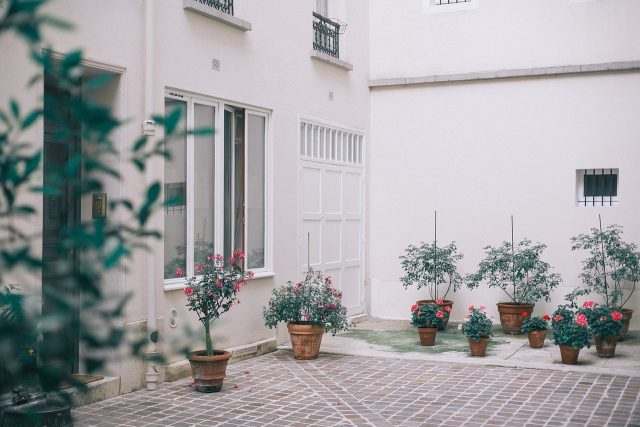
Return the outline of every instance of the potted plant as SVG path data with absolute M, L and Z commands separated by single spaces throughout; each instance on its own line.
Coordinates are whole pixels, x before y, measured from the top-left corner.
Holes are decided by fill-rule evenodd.
M 622 226 L 612 225 L 603 230 L 600 222 L 599 228 L 592 228 L 589 234 L 581 234 L 572 238 L 572 250 L 584 250 L 588 252 L 588 256 L 583 261 L 581 277 L 583 286 L 570 293 L 567 298 L 572 301 L 583 295 L 596 294 L 600 296 L 604 305 L 618 311 L 622 311 L 624 324 L 619 336 L 623 337 L 627 334 L 633 310 L 624 307 L 635 291 L 637 283 L 640 279 L 640 252 L 635 244 L 626 242 L 622 238 Z
M 465 321 L 459 325 L 459 328 L 468 339 L 471 355 L 483 357 L 486 355 L 486 351 L 490 338 L 492 335 L 492 320 L 488 318 L 485 311 L 486 307 L 482 305 L 477 309 L 473 305 L 469 305 L 469 312 L 465 317 Z
M 346 308 L 342 304 L 342 292 L 331 286 L 332 282 L 329 276 L 324 277 L 321 271 L 315 271 L 310 268 L 302 282 L 289 282 L 274 290 L 267 306 L 263 310 L 263 315 L 266 327 L 273 328 L 280 322 L 285 322 L 291 337 L 291 341 L 294 359 L 317 359 L 323 333 L 331 331 L 334 335 L 341 330 L 346 330 L 349 325 Z
M 448 317 L 451 310 L 452 309 L 448 306 L 442 309 L 436 304 L 432 303 L 425 304 L 415 304 L 411 307 L 412 315 L 411 323 L 418 328 L 420 340 L 422 346 L 434 346 L 438 329 L 441 328 Z
M 463 277 L 457 272 L 457 263 L 463 258 L 463 254 L 458 253 L 455 241 L 445 246 L 438 246 L 435 240 L 433 244 L 423 242 L 417 245 L 409 245 L 405 250 L 405 254 L 399 258 L 405 274 L 401 278 L 401 282 L 405 289 L 413 285 L 418 289 L 425 287 L 429 290 L 430 299 L 416 301 L 418 305 L 430 303 L 437 303 L 442 311 L 447 307 L 451 310 L 453 302 L 446 299 L 449 293 L 457 291 L 463 282 Z M 448 315 L 439 329 L 444 330 L 448 322 Z
M 548 326 L 548 322 L 551 318 L 548 315 L 532 317 L 529 312 L 522 312 L 523 319 L 524 318 L 521 331 L 528 334 L 528 338 L 531 348 L 543 348 Z
M 590 348 L 590 331 L 587 316 L 583 313 L 576 313 L 569 305 L 564 305 L 558 307 L 554 313 L 553 318 L 553 327 L 552 331 L 555 344 L 559 345 L 562 363 L 572 365 L 576 365 L 580 350 L 584 347 Z
M 586 315 L 593 335 L 597 353 L 599 357 L 609 358 L 614 357 L 617 343 L 623 324 L 623 316 L 621 312 L 602 305 L 598 305 L 593 301 L 586 301 L 580 311 Z
M 227 351 L 213 349 L 210 329 L 213 322 L 239 302 L 237 294 L 247 280 L 253 277 L 253 272 L 244 273 L 241 268 L 244 255 L 242 251 L 236 250 L 230 258 L 225 261 L 222 255 L 206 256 L 204 264 L 198 264 L 196 269 L 199 276 L 188 278 L 184 292 L 187 297 L 187 307 L 198 315 L 198 319 L 204 326 L 206 350 L 193 351 L 189 355 L 195 389 L 202 392 L 217 392 L 221 390 L 226 370 L 227 363 L 232 354 Z M 184 272 L 177 270 L 176 275 L 181 276 Z
M 505 333 L 514 334 L 520 334 L 523 319 L 522 312 L 532 313 L 536 302 L 542 299 L 550 302 L 550 292 L 562 281 L 558 273 L 551 273 L 551 267 L 548 263 L 541 260 L 541 254 L 547 246 L 541 243 L 535 243 L 525 238 L 516 245 L 505 241 L 499 247 L 485 246 L 485 257 L 479 264 L 478 271 L 468 276 L 467 285 L 471 290 L 477 288 L 482 281 L 486 281 L 489 287 L 501 289 L 509 299 L 509 301 L 497 303 L 502 328 Z

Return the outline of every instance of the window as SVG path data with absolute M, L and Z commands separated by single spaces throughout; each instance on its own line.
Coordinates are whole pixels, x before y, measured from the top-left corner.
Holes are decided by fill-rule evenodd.
M 165 109 L 167 114 L 176 109 L 181 111 L 180 129 L 214 128 L 214 135 L 188 135 L 174 138 L 168 143 L 173 157 L 165 162 L 164 183 L 166 205 L 164 213 L 165 224 L 164 231 L 164 279 L 182 284 L 181 275 L 189 277 L 195 274 L 197 264 L 204 262 L 207 256 L 218 252 L 229 258 L 235 249 L 242 249 L 246 254 L 245 267 L 257 272 L 266 271 L 269 266 L 266 252 L 268 240 L 267 231 L 267 140 L 268 114 L 220 102 L 201 99 L 171 92 L 165 99 Z
M 326 161 L 356 166 L 363 165 L 364 154 L 363 135 L 349 130 L 324 125 L 305 120 L 302 120 L 300 124 L 300 153 L 302 157 L 308 160 L 317 160 Z
M 328 17 L 328 0 L 316 0 L 316 5 L 315 12 L 324 17 Z
M 585 169 L 577 170 L 576 177 L 577 198 L 576 202 L 577 206 L 614 206 L 618 204 L 618 169 L 608 168 L 610 169 Z

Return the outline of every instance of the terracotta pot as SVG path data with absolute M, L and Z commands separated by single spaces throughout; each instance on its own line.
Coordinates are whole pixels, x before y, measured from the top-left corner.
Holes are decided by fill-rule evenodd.
M 420 341 L 422 346 L 434 346 L 438 328 L 420 328 L 419 326 L 418 330 Z
M 224 379 L 226 375 L 226 369 L 228 361 L 231 356 L 231 352 L 214 350 L 213 356 L 207 356 L 205 350 L 190 353 L 189 358 L 191 366 L 195 389 L 201 392 L 219 392 L 222 388 Z
M 487 348 L 490 338 L 486 337 L 480 339 L 475 341 L 470 338 L 468 338 L 471 356 L 485 357 Z
M 293 357 L 296 359 L 305 360 L 316 359 L 319 353 L 322 337 L 324 333 L 324 329 L 322 325 L 312 324 L 287 323 L 287 327 L 290 334 L 293 353 Z
M 621 340 L 625 338 L 628 332 L 629 327 L 631 318 L 632 318 L 633 310 L 631 309 L 623 308 L 621 309 L 623 316 L 623 322 L 624 322 L 620 333 L 620 337 L 619 340 Z
M 546 337 L 547 330 L 533 330 L 535 331 L 531 331 L 528 333 L 528 337 L 529 343 L 531 348 L 543 348 L 545 339 Z
M 564 345 L 559 345 L 562 363 L 569 365 L 576 365 L 578 358 L 580 350 L 579 348 L 577 349 L 570 346 Z
M 445 300 L 440 304 L 436 304 L 435 300 L 419 300 L 415 303 L 419 305 L 424 304 L 435 304 L 439 306 L 441 310 L 446 312 L 445 307 L 449 307 L 452 308 L 453 305 L 453 301 L 449 300 Z M 444 321 L 443 323 L 443 327 L 437 329 L 441 331 L 446 329 L 450 316 L 447 316 Z
M 604 337 L 599 337 L 594 335 L 593 337 L 595 343 L 597 355 L 604 358 L 611 358 L 615 356 L 615 351 L 619 336 L 615 335 L 611 335 Z
M 503 302 L 501 303 L 497 303 L 497 307 L 499 312 L 501 325 L 504 333 L 511 334 L 521 334 L 521 328 L 524 319 L 522 315 L 523 311 L 532 314 L 535 304 L 524 304 L 509 302 Z

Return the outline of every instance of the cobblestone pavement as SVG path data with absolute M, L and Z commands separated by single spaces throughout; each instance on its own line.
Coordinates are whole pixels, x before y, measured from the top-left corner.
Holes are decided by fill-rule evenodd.
M 222 393 L 201 394 L 191 388 L 189 379 L 165 384 L 157 391 L 139 391 L 73 410 L 77 425 L 86 426 L 343 426 L 359 425 L 388 426 L 499 426 L 640 426 L 640 378 L 584 373 L 426 362 L 422 361 L 321 354 L 316 361 L 294 361 L 289 351 L 280 351 L 229 366 Z

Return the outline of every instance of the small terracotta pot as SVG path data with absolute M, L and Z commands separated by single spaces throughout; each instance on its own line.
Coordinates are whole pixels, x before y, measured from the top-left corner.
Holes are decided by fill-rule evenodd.
M 611 358 L 615 356 L 615 351 L 619 336 L 615 335 L 611 335 L 604 337 L 599 337 L 594 335 L 593 337 L 595 343 L 597 355 L 604 358 Z
M 531 348 L 543 348 L 545 339 L 546 337 L 547 330 L 533 330 L 528 333 L 528 337 L 529 343 Z
M 623 340 L 626 336 L 628 332 L 631 318 L 633 314 L 633 310 L 631 309 L 623 308 L 621 309 L 623 316 L 623 325 L 620 333 L 620 337 L 619 340 Z
M 226 369 L 228 361 L 232 354 L 226 351 L 220 351 L 214 350 L 213 355 L 208 357 L 205 350 L 190 353 L 189 358 L 196 391 L 205 392 L 219 392 L 222 388 L 224 379 L 226 375 Z
M 302 323 L 288 323 L 287 327 L 290 334 L 291 342 L 293 353 L 293 358 L 301 360 L 309 360 L 318 358 L 322 337 L 324 333 L 324 329 L 322 325 Z
M 453 301 L 449 300 L 444 300 L 443 303 L 439 304 L 436 303 L 435 300 L 419 300 L 415 303 L 419 305 L 426 304 L 436 304 L 441 310 L 446 312 L 446 307 L 448 307 L 452 308 L 453 304 Z M 437 329 L 441 331 L 446 329 L 450 316 L 447 316 L 443 322 L 443 326 Z M 450 315 L 450 313 L 446 313 L 448 314 Z
M 418 328 L 419 338 L 420 336 L 420 341 L 422 346 L 434 346 L 438 328 Z
M 526 312 L 530 315 L 533 311 L 535 304 L 524 304 L 509 302 L 503 302 L 501 303 L 497 303 L 498 313 L 499 311 L 501 325 L 504 333 L 509 334 L 521 334 L 521 330 L 524 318 L 521 313 Z
M 578 358 L 580 350 L 579 348 L 577 349 L 570 346 L 564 345 L 559 345 L 562 363 L 568 365 L 576 365 Z
M 475 341 L 470 338 L 468 338 L 471 356 L 485 357 L 487 348 L 490 338 L 484 337 L 476 341 Z

